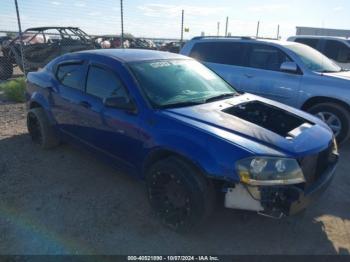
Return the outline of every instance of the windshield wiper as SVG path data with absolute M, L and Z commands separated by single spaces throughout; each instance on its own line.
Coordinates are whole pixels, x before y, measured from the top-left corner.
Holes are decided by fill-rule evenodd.
M 220 100 L 231 97 L 238 95 L 239 94 L 233 93 L 226 93 L 212 97 L 206 99 L 205 102 L 206 103 L 212 102 L 215 101 Z
M 163 109 L 170 108 L 174 108 L 191 106 L 203 104 L 215 101 L 220 100 L 231 97 L 240 95 L 237 93 L 225 93 L 212 97 L 208 98 L 204 100 L 198 101 L 190 101 L 180 102 L 162 105 L 157 108 L 159 108 Z
M 181 102 L 169 104 L 159 106 L 159 108 L 163 109 L 170 108 L 186 107 L 189 106 L 199 105 L 205 103 L 202 101 L 188 101 L 184 102 Z

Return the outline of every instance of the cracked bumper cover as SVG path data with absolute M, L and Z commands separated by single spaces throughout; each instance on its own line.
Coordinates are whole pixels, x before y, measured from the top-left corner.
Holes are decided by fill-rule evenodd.
M 255 186 L 255 187 L 238 184 L 233 188 L 228 188 L 225 197 L 225 207 L 246 210 L 256 211 L 263 215 L 279 218 L 284 215 L 287 216 L 296 214 L 303 210 L 317 200 L 328 187 L 333 179 L 336 167 L 336 162 L 327 168 L 318 178 L 313 184 L 307 186 L 303 185 L 273 186 Z

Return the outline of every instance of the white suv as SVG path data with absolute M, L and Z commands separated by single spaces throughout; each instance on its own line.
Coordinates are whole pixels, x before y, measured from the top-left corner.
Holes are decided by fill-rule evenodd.
M 343 38 L 339 37 L 323 36 L 294 36 L 288 38 L 288 41 L 298 42 L 309 46 L 315 49 L 324 54 L 328 57 L 334 61 L 341 67 L 345 69 L 350 69 L 350 39 Z

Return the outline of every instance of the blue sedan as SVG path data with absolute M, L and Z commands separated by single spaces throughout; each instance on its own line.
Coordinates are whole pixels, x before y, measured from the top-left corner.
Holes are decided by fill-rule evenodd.
M 79 52 L 65 55 L 55 59 L 39 72 L 28 73 L 26 94 L 28 108 L 27 123 L 30 136 L 35 143 L 44 149 L 53 148 L 63 141 L 74 143 L 90 151 L 119 169 L 145 180 L 151 205 L 164 224 L 178 231 L 187 231 L 201 224 L 209 217 L 218 197 L 223 196 L 223 205 L 228 208 L 256 211 L 264 216 L 279 217 L 296 213 L 310 205 L 328 186 L 333 177 L 338 158 L 337 147 L 332 132 L 321 120 L 301 111 L 273 101 L 250 94 L 239 93 L 219 76 L 191 58 L 171 53 L 141 50 L 114 50 L 110 49 Z

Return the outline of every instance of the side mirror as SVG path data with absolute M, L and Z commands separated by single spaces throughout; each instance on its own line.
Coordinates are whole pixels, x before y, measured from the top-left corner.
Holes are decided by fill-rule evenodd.
M 134 104 L 128 99 L 125 97 L 108 97 L 103 100 L 103 104 L 107 107 L 119 109 L 132 112 L 136 110 L 136 108 Z
M 294 62 L 285 62 L 281 64 L 280 69 L 283 72 L 293 73 L 297 73 L 298 69 L 298 67 L 296 63 Z

